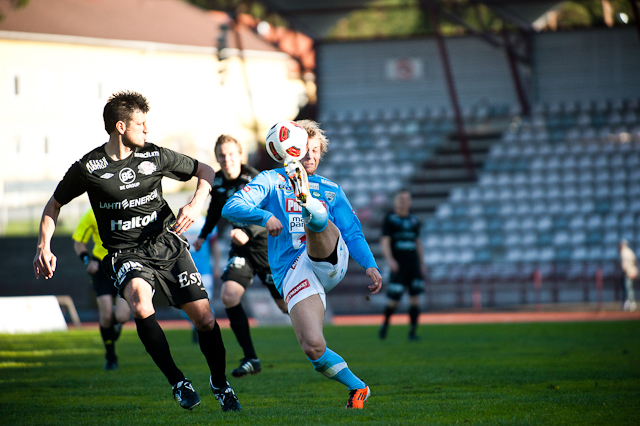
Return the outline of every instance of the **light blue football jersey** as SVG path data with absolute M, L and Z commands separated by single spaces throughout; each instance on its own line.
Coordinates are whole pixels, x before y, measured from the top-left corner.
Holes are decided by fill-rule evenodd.
M 296 201 L 294 193 L 283 168 L 262 172 L 227 201 L 221 214 L 232 222 L 255 224 L 263 226 L 273 215 L 282 223 L 283 229 L 278 237 L 268 237 L 269 262 L 277 289 L 282 295 L 282 282 L 287 272 L 297 257 L 307 247 L 301 208 Z M 353 259 L 365 269 L 377 266 L 368 244 L 363 234 L 360 222 L 342 189 L 335 183 L 321 176 L 315 174 L 309 177 L 309 188 L 312 196 L 325 204 L 329 218 L 339 229 Z

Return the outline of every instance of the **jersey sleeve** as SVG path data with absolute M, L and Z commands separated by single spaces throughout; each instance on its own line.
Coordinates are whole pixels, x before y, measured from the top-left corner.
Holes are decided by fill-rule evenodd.
M 259 174 L 241 190 L 236 192 L 225 204 L 222 211 L 222 216 L 233 222 L 265 226 L 266 222 L 274 215 L 263 209 L 267 197 L 273 189 L 274 185 L 272 176 L 267 171 Z
M 92 227 L 91 210 L 88 210 L 81 218 L 73 234 L 72 233 L 72 238 L 74 241 L 81 242 L 87 244 L 91 237 L 93 233 Z
M 205 222 L 201 231 L 200 230 L 199 238 L 206 239 L 208 235 L 212 232 L 214 228 L 217 224 L 221 216 L 222 207 L 215 197 L 212 197 L 208 210 Z
M 162 154 L 162 171 L 163 175 L 172 179 L 180 181 L 188 181 L 194 176 L 198 168 L 198 161 L 188 156 L 166 148 L 158 147 Z
M 86 179 L 82 172 L 82 166 L 80 162 L 75 162 L 68 170 L 63 178 L 59 183 L 54 193 L 54 197 L 60 204 L 65 205 L 69 203 L 70 201 L 86 192 Z
M 351 255 L 358 264 L 366 269 L 371 267 L 378 268 L 375 260 L 368 244 L 363 234 L 361 224 L 341 187 L 332 212 L 334 218 L 334 222 L 340 231 L 344 240 L 348 247 Z

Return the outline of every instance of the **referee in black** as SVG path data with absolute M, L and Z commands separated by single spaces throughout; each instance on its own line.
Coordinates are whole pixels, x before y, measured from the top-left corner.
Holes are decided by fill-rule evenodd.
M 240 411 L 240 405 L 225 376 L 225 350 L 218 324 L 211 311 L 207 294 L 188 250 L 188 243 L 182 233 L 190 227 L 201 212 L 215 175 L 211 167 L 174 151 L 146 142 L 148 101 L 137 92 L 118 92 L 110 97 L 104 109 L 103 118 L 109 141 L 91 151 L 70 167 L 44 209 L 36 253 L 33 263 L 36 277 L 52 278 L 56 267 L 56 257 L 51 251 L 50 244 L 61 207 L 86 192 L 97 220 L 99 232 L 108 253 L 103 260 L 104 270 L 110 273 L 120 296 L 127 300 L 134 317 L 138 334 L 147 351 L 172 386 L 173 395 L 183 408 L 191 410 L 200 403 L 200 398 L 189 381 L 173 361 L 165 335 L 156 319 L 152 298 L 157 288 L 164 292 L 170 304 L 184 310 L 197 329 L 201 350 L 205 357 L 211 373 L 209 385 L 224 411 Z M 197 177 L 197 188 L 191 201 L 180 209 L 176 217 L 163 197 L 161 183 L 163 177 L 184 181 Z

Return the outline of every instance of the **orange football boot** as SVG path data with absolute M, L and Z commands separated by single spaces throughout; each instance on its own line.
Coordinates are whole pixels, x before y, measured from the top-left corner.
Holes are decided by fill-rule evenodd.
M 363 409 L 364 402 L 367 400 L 371 393 L 368 385 L 366 388 L 360 389 L 355 389 L 350 391 L 350 395 L 347 404 L 345 408 L 358 409 Z

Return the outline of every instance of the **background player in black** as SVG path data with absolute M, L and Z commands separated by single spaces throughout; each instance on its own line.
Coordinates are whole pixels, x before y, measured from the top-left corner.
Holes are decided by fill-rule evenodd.
M 423 260 L 423 249 L 420 238 L 420 224 L 416 216 L 410 213 L 411 203 L 411 193 L 405 189 L 401 189 L 396 194 L 394 201 L 394 211 L 387 214 L 384 220 L 381 241 L 381 248 L 390 270 L 390 280 L 387 293 L 389 301 L 384 313 L 385 317 L 384 322 L 379 331 L 380 339 L 386 338 L 390 318 L 396 310 L 403 293 L 407 288 L 410 296 L 410 306 L 409 310 L 410 324 L 409 340 L 417 340 L 416 330 L 419 316 L 419 296 L 423 290 L 426 273 L 426 267 Z
M 248 318 L 240 300 L 256 274 L 268 288 L 274 300 L 283 313 L 287 313 L 287 306 L 274 285 L 268 261 L 267 231 L 264 227 L 245 224 L 233 224 L 234 228 L 230 231 L 231 247 L 228 263 L 222 275 L 223 282 L 221 296 L 233 331 L 242 349 L 244 355 L 239 367 L 231 372 L 236 377 L 242 377 L 249 373 L 256 374 L 261 371 L 261 363 L 257 356 L 251 339 Z M 207 218 L 199 237 L 194 244 L 194 249 L 199 250 L 203 242 L 219 221 L 224 204 L 235 192 L 241 189 L 259 173 L 256 169 L 241 163 L 242 145 L 234 138 L 227 135 L 221 135 L 216 142 L 214 152 L 221 167 L 222 177 L 216 176 L 211 193 L 212 198 L 208 211 Z M 223 231 L 219 225 L 219 235 Z
M 200 404 L 200 398 L 189 381 L 174 363 L 164 333 L 156 319 L 152 299 L 155 290 L 159 285 L 171 304 L 184 310 L 198 330 L 200 346 L 211 371 L 210 386 L 224 410 L 240 411 L 240 406 L 225 376 L 225 351 L 219 327 L 212 312 L 198 272 L 188 251 L 188 243 L 180 234 L 190 227 L 198 216 L 208 195 L 215 175 L 211 167 L 181 154 L 146 142 L 148 102 L 142 95 L 134 92 L 120 92 L 111 96 L 104 109 L 103 116 L 109 139 L 107 143 L 91 151 L 71 166 L 44 209 L 34 266 L 36 277 L 51 278 L 56 268 L 56 258 L 51 251 L 50 244 L 61 207 L 86 191 L 97 220 L 100 235 L 109 254 L 104 258 L 105 271 L 110 271 L 120 295 L 126 299 L 134 316 L 138 334 L 147 351 L 171 384 L 174 396 L 183 408 L 190 409 Z M 194 176 L 198 179 L 196 191 L 191 201 L 180 209 L 176 218 L 162 195 L 161 179 L 165 176 L 185 182 Z

